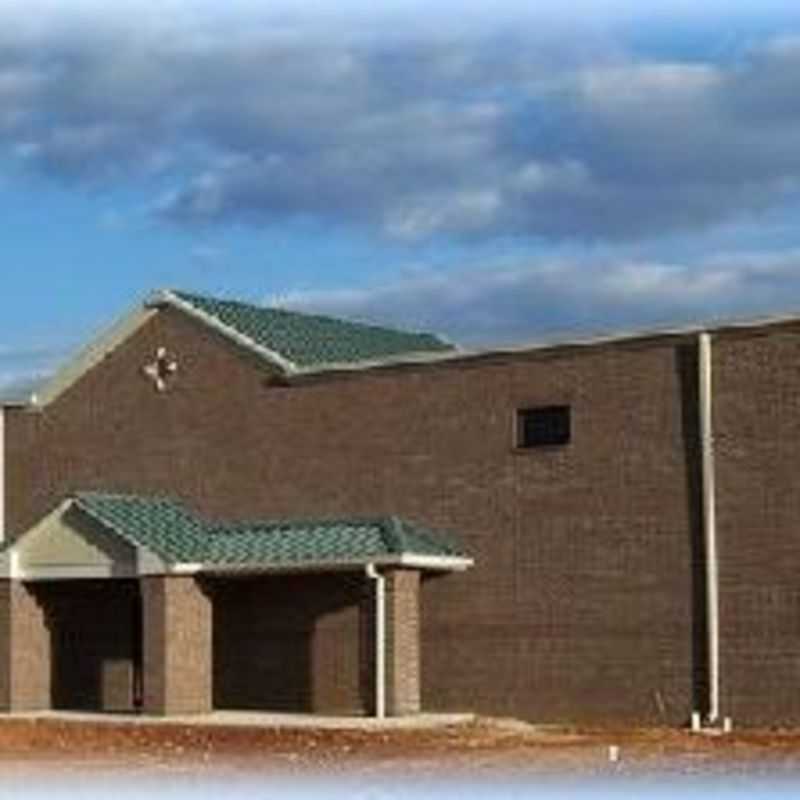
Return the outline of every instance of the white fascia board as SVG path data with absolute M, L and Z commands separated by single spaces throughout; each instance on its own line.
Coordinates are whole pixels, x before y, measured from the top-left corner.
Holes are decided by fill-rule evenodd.
M 203 570 L 203 564 L 199 563 L 177 563 L 169 565 L 168 570 L 169 574 L 176 575 L 191 575 L 199 573 Z
M 306 367 L 298 367 L 293 374 L 298 377 L 323 375 L 331 373 L 339 373 L 358 372 L 386 367 L 412 366 L 447 362 L 457 359 L 471 356 L 486 355 L 481 351 L 469 351 L 458 349 L 453 350 L 413 352 L 373 359 L 368 359 L 351 362 L 329 362 Z
M 694 337 L 703 332 L 720 333 L 765 329 L 800 323 L 800 312 L 742 318 L 724 318 L 711 320 L 706 323 L 636 329 L 628 331 L 606 332 L 558 336 L 545 340 L 492 348 L 457 348 L 453 350 L 411 353 L 354 362 L 333 362 L 298 368 L 294 374 L 296 378 L 323 376 L 329 374 L 358 372 L 382 368 L 422 366 L 428 364 L 443 364 L 478 361 L 487 359 L 540 354 L 556 354 L 561 350 L 588 349 L 599 346 L 643 343 L 652 340 L 680 339 Z
M 146 323 L 158 312 L 154 309 L 146 308 L 140 304 L 120 318 L 73 357 L 49 379 L 39 391 L 30 397 L 28 407 L 41 408 L 48 405 L 74 384 Z
M 450 571 L 463 571 L 474 566 L 474 561 L 472 558 L 451 556 L 427 556 L 421 555 L 405 554 L 400 557 L 400 565 L 422 569 Z
M 162 290 L 157 292 L 146 302 L 149 307 L 156 307 L 160 305 L 168 305 L 196 319 L 242 347 L 254 353 L 277 367 L 288 376 L 295 374 L 298 370 L 296 365 L 275 351 L 261 345 L 245 335 L 181 298 L 169 290 Z
M 168 563 L 142 548 L 142 555 L 138 562 L 138 571 L 140 576 L 188 576 L 195 575 L 203 571 L 204 564 L 194 563 Z
M 224 575 L 229 574 L 274 574 L 308 572 L 348 571 L 363 570 L 369 563 L 379 568 L 401 567 L 437 571 L 463 571 L 474 565 L 474 559 L 464 557 L 442 556 L 430 556 L 407 554 L 400 556 L 386 556 L 362 559 L 300 562 L 282 565 L 262 564 L 227 565 L 223 564 L 201 564 L 173 565 L 172 572 L 200 572 Z

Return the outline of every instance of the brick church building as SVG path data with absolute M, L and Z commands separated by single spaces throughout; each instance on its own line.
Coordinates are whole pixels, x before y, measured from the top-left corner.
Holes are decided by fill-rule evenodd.
M 746 725 L 800 721 L 800 425 L 800 319 L 788 318 L 479 352 L 462 351 L 436 337 L 165 290 L 152 296 L 28 397 L 5 402 L 0 420 L 0 709 L 80 709 L 183 715 L 222 708 L 389 715 L 462 710 L 548 722 L 685 724 L 694 711 Z

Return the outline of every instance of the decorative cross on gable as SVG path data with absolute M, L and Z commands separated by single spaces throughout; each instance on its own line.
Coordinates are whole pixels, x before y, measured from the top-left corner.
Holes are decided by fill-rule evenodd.
M 156 352 L 155 360 L 143 367 L 143 373 L 152 380 L 157 391 L 161 392 L 166 389 L 168 380 L 177 372 L 178 366 L 177 361 L 168 355 L 166 348 L 160 346 Z

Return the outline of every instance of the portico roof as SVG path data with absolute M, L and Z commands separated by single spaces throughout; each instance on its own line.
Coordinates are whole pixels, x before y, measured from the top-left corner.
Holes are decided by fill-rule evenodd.
M 91 492 L 81 492 L 70 497 L 62 507 L 62 513 L 83 514 L 104 531 L 139 553 L 138 563 L 151 565 L 146 571 L 191 573 L 240 571 L 263 572 L 355 568 L 369 564 L 439 570 L 460 570 L 472 565 L 472 561 L 451 537 L 397 517 L 341 518 L 236 521 L 213 521 L 202 517 L 175 498 Z M 19 542 L 24 546 L 25 536 Z

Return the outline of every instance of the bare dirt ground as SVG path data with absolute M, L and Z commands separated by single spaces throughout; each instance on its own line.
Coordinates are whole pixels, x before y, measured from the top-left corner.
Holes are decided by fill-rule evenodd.
M 0 775 L 19 774 L 29 769 L 77 772 L 142 769 L 199 775 L 225 773 L 391 776 L 397 773 L 420 777 L 458 774 L 470 778 L 514 775 L 522 778 L 547 775 L 580 778 L 595 776 L 669 774 L 702 776 L 724 775 L 800 777 L 800 733 L 783 731 L 748 731 L 719 736 L 693 734 L 675 730 L 579 730 L 537 728 L 512 721 L 480 719 L 472 723 L 434 729 L 379 731 L 261 728 L 182 725 L 120 724 L 10 718 L 0 721 Z M 610 758 L 610 747 L 618 748 L 618 759 Z

